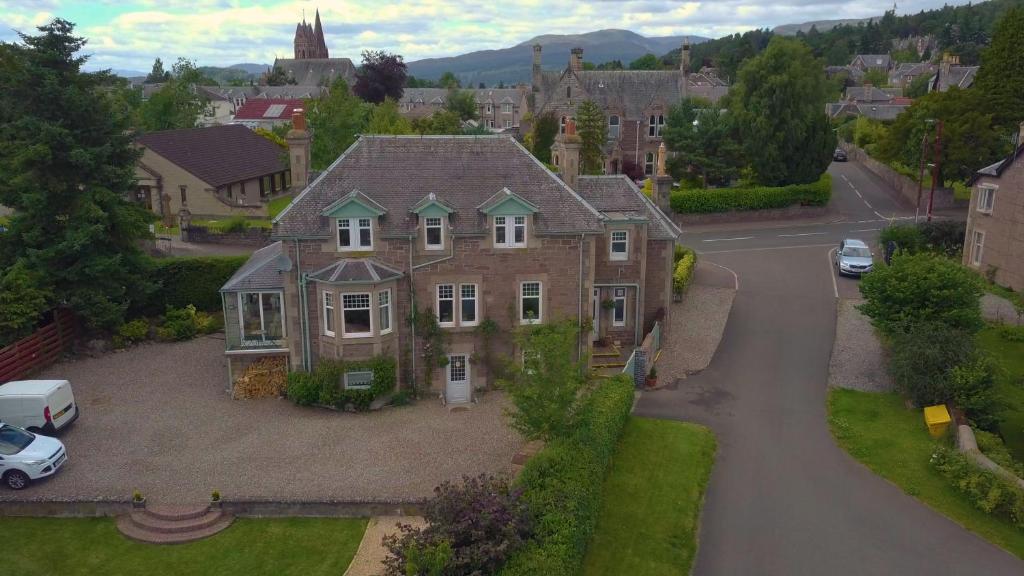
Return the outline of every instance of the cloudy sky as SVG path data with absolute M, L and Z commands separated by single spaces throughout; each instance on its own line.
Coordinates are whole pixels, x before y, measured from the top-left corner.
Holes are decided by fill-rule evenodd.
M 640 0 L 574 0 L 556 3 L 549 0 L 419 0 L 404 2 L 357 0 L 310 2 L 263 0 L 0 0 L 0 41 L 16 40 L 16 31 L 26 31 L 57 16 L 77 23 L 79 33 L 89 38 L 88 51 L 93 54 L 89 68 L 148 70 L 156 56 L 169 63 L 182 55 L 204 65 L 226 65 L 243 62 L 270 63 L 276 56 L 290 57 L 295 24 L 305 14 L 309 20 L 319 6 L 331 55 L 357 58 L 363 49 L 384 49 L 404 55 L 407 61 L 429 57 L 454 55 L 475 50 L 506 47 L 548 33 L 580 33 L 606 28 L 626 28 L 647 36 L 684 34 L 715 37 L 754 28 L 824 19 L 877 16 L 892 6 L 891 0 L 725 0 L 703 1 Z M 899 0 L 898 14 L 942 6 L 944 0 Z M 962 0 L 945 0 L 952 4 L 967 3 Z

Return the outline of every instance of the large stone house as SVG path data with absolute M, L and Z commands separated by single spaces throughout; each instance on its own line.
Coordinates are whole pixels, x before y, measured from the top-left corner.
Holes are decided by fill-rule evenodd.
M 268 216 L 267 205 L 271 199 L 287 192 L 292 183 L 291 172 L 283 149 L 240 124 L 197 128 L 151 132 L 138 137 L 135 142 L 143 153 L 137 164 L 135 172 L 138 186 L 135 200 L 151 209 L 169 225 L 174 223 L 184 207 L 193 217 L 210 218 L 238 215 L 253 217 Z
M 474 95 L 477 105 L 478 116 L 477 121 L 480 125 L 492 131 L 497 132 L 519 128 L 522 118 L 528 107 L 527 94 L 528 87 L 518 88 L 499 88 L 465 89 Z M 442 88 L 406 88 L 398 103 L 400 113 L 409 118 L 428 116 L 445 108 L 449 90 Z
M 632 171 L 629 165 L 637 167 L 647 176 L 654 175 L 661 134 L 670 108 L 684 97 L 695 96 L 715 102 L 728 92 L 728 84 L 709 71 L 690 73 L 690 44 L 684 43 L 682 47 L 680 68 L 676 70 L 642 71 L 618 70 L 603 71 L 583 69 L 583 48 L 572 48 L 568 66 L 563 71 L 544 71 L 541 67 L 541 45 L 533 46 L 532 91 L 532 110 L 535 116 L 550 113 L 559 119 L 562 133 L 567 121 L 575 115 L 577 106 L 588 99 L 596 102 L 604 111 L 608 124 L 608 142 L 605 148 L 605 173 L 614 174 Z
M 1024 159 L 1024 122 L 1017 135 L 1015 150 L 1008 157 L 978 171 L 974 178 L 968 216 L 963 257 L 964 264 L 992 277 L 995 282 L 1018 291 L 1024 290 Z
M 471 401 L 473 390 L 492 379 L 480 357 L 482 340 L 476 328 L 487 318 L 498 325 L 491 344 L 496 352 L 519 358 L 511 336 L 518 327 L 570 319 L 594 326 L 591 334 L 579 336 L 578 355 L 586 358 L 593 342 L 603 337 L 632 348 L 670 308 L 673 247 L 680 230 L 624 176 L 584 177 L 568 171 L 561 180 L 508 135 L 485 136 L 362 136 L 274 220 L 273 244 L 257 252 L 223 287 L 230 379 L 235 379 L 255 360 L 270 356 L 285 357 L 290 369 L 311 369 L 322 359 L 360 360 L 387 354 L 399 364 L 400 386 L 409 386 L 423 374 L 422 340 L 408 321 L 414 301 L 419 310 L 431 309 L 446 337 L 447 368 L 433 370 L 436 391 L 450 403 Z M 346 375 L 344 386 L 366 386 L 366 373 Z M 562 142 L 562 154 L 573 155 L 573 142 Z M 290 141 L 301 144 L 301 130 L 292 130 Z

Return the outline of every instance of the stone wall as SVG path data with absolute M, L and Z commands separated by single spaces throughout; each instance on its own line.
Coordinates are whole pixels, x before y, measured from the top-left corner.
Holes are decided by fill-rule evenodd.
M 271 244 L 271 230 L 267 228 L 248 228 L 244 231 L 238 232 L 214 232 L 206 227 L 192 225 L 181 230 L 181 238 L 183 242 L 197 243 L 224 244 L 247 246 L 258 248 Z
M 844 143 L 840 145 L 847 151 L 849 160 L 858 162 L 878 177 L 899 194 L 902 199 L 911 207 L 917 205 L 919 184 L 894 170 L 881 162 L 872 158 L 862 149 L 852 144 Z M 968 206 L 968 201 L 955 199 L 952 189 L 937 187 L 934 194 L 933 205 L 933 210 L 964 208 Z M 922 186 L 919 209 L 923 212 L 927 210 L 930 190 L 927 186 Z
M 785 208 L 758 210 L 740 210 L 714 213 L 682 214 L 671 211 L 671 217 L 674 223 L 681 227 L 705 224 L 712 224 L 799 219 L 804 218 L 820 218 L 830 214 L 828 206 L 790 206 Z

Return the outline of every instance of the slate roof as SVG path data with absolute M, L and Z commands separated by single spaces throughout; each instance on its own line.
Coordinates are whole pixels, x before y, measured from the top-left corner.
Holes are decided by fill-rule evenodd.
M 657 103 L 667 106 L 674 104 L 684 96 L 680 89 L 682 72 L 675 70 L 670 71 L 602 70 L 587 70 L 576 72 L 568 70 L 557 73 L 547 72 L 542 74 L 537 109 L 541 113 L 558 106 L 565 101 L 564 94 L 558 87 L 564 74 L 575 74 L 585 94 L 572 97 L 573 102 L 591 99 L 605 110 L 616 111 L 627 118 L 636 119 L 644 117 L 649 108 Z M 688 96 L 697 96 L 716 101 L 728 92 L 728 85 L 714 74 L 698 73 L 688 73 L 687 92 Z
M 291 118 L 294 109 L 305 107 L 304 101 L 299 99 L 269 99 L 255 98 L 246 101 L 236 112 L 234 116 L 234 121 L 286 120 Z
M 889 73 L 890 83 L 895 83 L 900 80 L 905 76 L 912 76 L 916 77 L 926 74 L 932 74 L 935 68 L 935 64 L 928 62 L 920 62 L 916 63 L 903 63 L 897 64 L 895 68 Z
M 172 130 L 148 133 L 136 138 L 136 143 L 149 149 L 184 169 L 212 187 L 243 181 L 282 171 L 287 169 L 282 148 L 241 125 L 224 125 L 198 128 Z
M 649 238 L 663 240 L 675 240 L 682 232 L 626 175 L 619 175 L 591 176 L 580 176 L 577 181 L 577 192 L 586 200 L 610 220 L 625 218 L 647 220 L 651 223 L 649 227 Z
M 504 187 L 537 206 L 539 211 L 534 218 L 537 233 L 597 233 L 601 231 L 600 214 L 511 138 L 503 135 L 471 136 L 403 136 L 363 135 L 276 218 L 273 235 L 277 238 L 330 237 L 329 219 L 321 215 L 323 209 L 356 189 L 388 210 L 379 220 L 383 236 L 407 236 L 415 231 L 416 220 L 410 209 L 432 191 L 456 211 L 450 217 L 453 234 L 482 234 L 486 232 L 486 217 L 477 207 Z
M 520 95 L 518 88 L 485 88 L 483 89 L 459 89 L 460 91 L 467 90 L 473 93 L 477 103 L 481 104 L 489 102 L 496 105 L 503 103 L 518 103 Z M 399 103 L 445 104 L 449 90 L 445 88 L 408 88 L 404 91 Z
M 233 100 L 240 97 L 246 99 L 261 98 L 311 99 L 318 98 L 328 91 L 326 87 L 311 85 L 286 85 L 279 86 L 197 86 L 198 90 L 211 100 Z
M 944 71 L 941 66 L 931 80 L 931 90 L 937 90 L 941 92 L 946 92 L 951 86 L 956 86 L 962 89 L 968 88 L 972 85 L 979 68 L 978 66 L 949 66 L 948 71 Z
M 291 261 L 285 253 L 282 242 L 278 241 L 256 251 L 231 277 L 219 291 L 224 292 L 283 289 L 284 285 L 284 276 L 281 271 L 290 268 Z
M 876 120 L 884 121 L 893 120 L 897 117 L 910 106 L 909 101 L 905 101 L 901 99 L 901 103 L 861 103 L 849 101 L 828 104 L 828 112 L 831 117 L 835 118 L 843 114 L 847 114 L 855 116 L 864 116 Z
M 289 59 L 277 58 L 274 63 L 274 67 L 281 67 L 289 77 L 295 80 L 296 84 L 317 86 L 321 85 L 330 86 L 339 76 L 345 79 L 350 87 L 354 84 L 356 70 L 351 60 L 347 58 L 301 59 Z
M 857 86 L 853 87 L 848 87 L 845 92 L 845 100 L 864 102 L 886 102 L 893 99 L 893 95 L 874 86 Z
M 355 282 L 372 283 L 390 280 L 402 277 L 403 273 L 369 258 L 363 259 L 343 259 L 333 263 L 313 273 L 309 277 L 314 280 L 327 283 L 351 283 Z
M 851 66 L 853 66 L 853 63 L 860 59 L 864 66 L 868 68 L 880 68 L 889 69 L 891 62 L 890 54 L 859 54 L 854 56 Z

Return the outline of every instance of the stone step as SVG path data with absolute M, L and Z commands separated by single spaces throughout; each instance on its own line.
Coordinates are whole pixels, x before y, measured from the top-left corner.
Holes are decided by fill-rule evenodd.
M 198 517 L 178 520 L 166 520 L 155 517 L 145 512 L 134 512 L 129 515 L 133 524 L 138 527 L 152 532 L 173 533 L 183 533 L 204 529 L 216 523 L 223 515 L 220 509 L 208 510 L 204 515 Z
M 209 511 L 209 505 L 178 505 L 156 504 L 149 504 L 142 510 L 148 515 L 156 519 L 168 521 L 187 520 L 202 517 Z
M 118 517 L 116 524 L 118 529 L 125 537 L 142 543 L 159 544 L 177 544 L 195 541 L 210 537 L 229 527 L 235 518 L 229 514 L 221 514 L 214 523 L 203 528 L 187 532 L 156 532 L 139 526 L 134 523 L 129 515 Z

